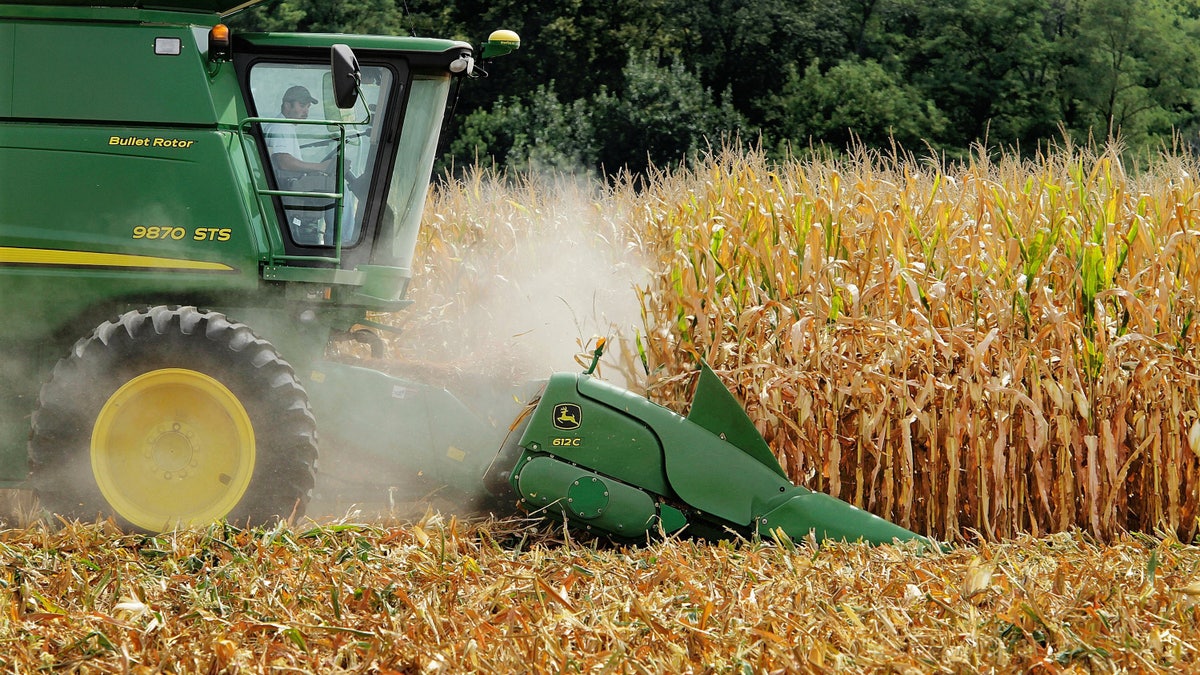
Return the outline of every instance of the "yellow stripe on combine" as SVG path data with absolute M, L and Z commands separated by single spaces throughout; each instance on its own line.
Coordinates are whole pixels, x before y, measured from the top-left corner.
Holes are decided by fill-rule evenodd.
M 124 267 L 211 271 L 232 271 L 232 267 L 222 263 L 126 254 L 27 248 L 0 247 L 0 264 L 24 264 L 58 266 L 79 266 Z

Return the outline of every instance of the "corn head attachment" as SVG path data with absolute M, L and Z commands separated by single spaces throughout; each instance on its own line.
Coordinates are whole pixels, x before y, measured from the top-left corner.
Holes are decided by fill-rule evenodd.
M 310 512 L 327 506 L 331 515 L 403 494 L 409 508 L 431 503 L 459 512 L 509 515 L 515 507 L 617 540 L 640 541 L 665 534 L 714 539 L 749 537 L 858 541 L 879 544 L 916 540 L 923 549 L 938 550 L 932 541 L 835 498 L 792 483 L 736 399 L 707 365 L 702 363 L 693 400 L 687 417 L 592 376 L 601 347 L 584 373 L 557 372 L 544 381 L 490 389 L 477 382 L 456 391 L 367 369 L 330 363 L 321 364 L 307 385 L 319 417 L 346 424 L 327 424 L 323 438 L 338 449 L 322 458 L 322 480 Z
M 864 541 L 877 544 L 916 540 L 925 548 L 937 549 L 932 542 L 912 532 L 830 496 L 792 484 L 740 405 L 710 368 L 703 363 L 690 413 L 683 417 L 644 398 L 586 374 L 558 373 L 550 377 L 536 406 L 515 429 L 487 473 L 485 484 L 494 495 L 515 498 L 523 509 L 566 520 L 573 525 L 616 538 L 638 540 L 661 533 L 712 538 L 785 535 L 792 539 Z

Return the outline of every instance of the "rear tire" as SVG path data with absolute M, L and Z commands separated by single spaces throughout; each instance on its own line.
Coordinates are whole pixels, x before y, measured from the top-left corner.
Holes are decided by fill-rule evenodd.
M 187 307 L 156 307 L 127 313 L 103 325 L 74 345 L 69 356 L 58 362 L 49 381 L 41 389 L 29 446 L 31 481 L 43 507 L 68 519 L 92 520 L 112 516 L 124 527 L 152 532 L 225 520 L 238 524 L 258 525 L 302 514 L 311 496 L 317 452 L 316 425 L 305 391 L 291 367 L 268 342 L 257 337 L 248 326 L 228 320 L 223 314 Z

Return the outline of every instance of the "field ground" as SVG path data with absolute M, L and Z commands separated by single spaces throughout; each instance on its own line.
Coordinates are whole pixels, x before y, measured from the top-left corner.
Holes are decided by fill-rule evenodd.
M 107 524 L 25 527 L 0 531 L 0 669 L 4 672 L 357 672 L 384 673 L 523 672 L 701 673 L 844 672 L 960 673 L 993 672 L 1176 672 L 1200 663 L 1200 557 L 1196 548 L 1171 539 L 1127 535 L 1104 545 L 1079 532 L 960 547 L 944 554 L 924 554 L 898 547 L 782 541 L 705 543 L 673 540 L 630 547 L 574 539 L 545 524 L 518 520 L 461 521 L 432 514 L 415 521 L 366 524 L 343 520 L 246 531 L 222 525 L 152 536 L 122 534 Z

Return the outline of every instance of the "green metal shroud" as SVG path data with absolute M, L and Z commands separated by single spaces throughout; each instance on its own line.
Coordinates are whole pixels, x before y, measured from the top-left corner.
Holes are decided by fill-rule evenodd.
M 792 484 L 739 404 L 707 365 L 702 366 L 692 411 L 686 418 L 639 396 L 583 374 L 553 374 L 521 438 L 509 482 L 527 509 L 546 509 L 579 526 L 618 537 L 635 539 L 662 531 L 667 534 L 683 530 L 706 537 L 769 536 L 778 530 L 795 540 L 812 534 L 819 540 L 865 541 L 875 544 L 914 540 L 929 548 L 937 548 L 930 540 L 835 498 Z

